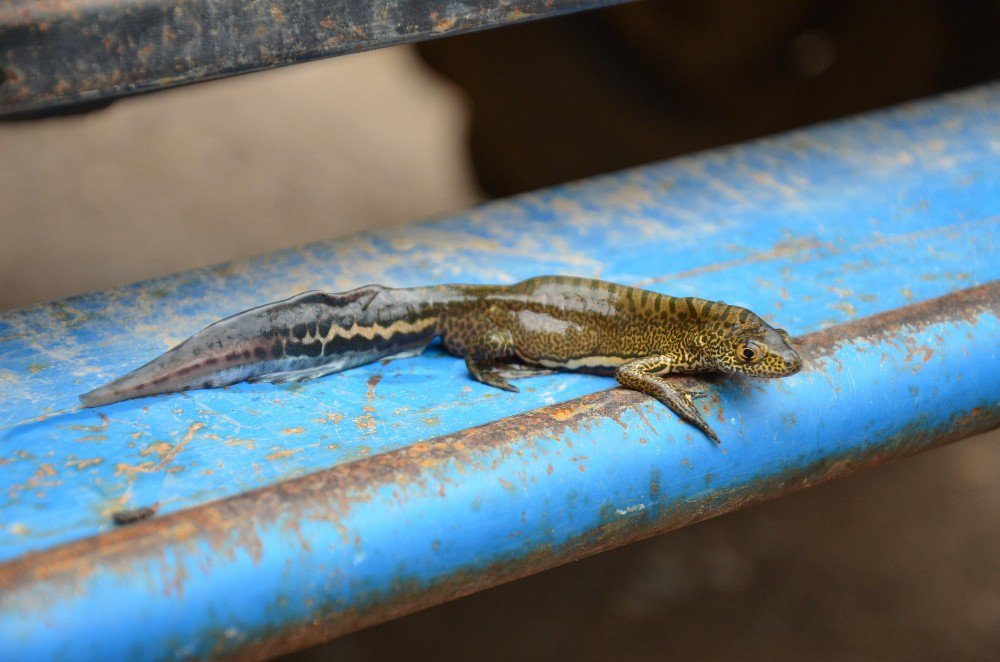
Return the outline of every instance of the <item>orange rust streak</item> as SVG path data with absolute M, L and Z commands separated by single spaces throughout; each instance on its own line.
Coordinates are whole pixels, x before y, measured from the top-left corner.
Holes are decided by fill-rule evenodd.
M 164 452 L 159 462 L 155 464 L 151 462 L 144 462 L 138 465 L 130 465 L 123 463 L 116 464 L 116 474 L 123 474 L 127 475 L 131 478 L 138 473 L 152 473 L 161 470 L 173 461 L 191 440 L 194 436 L 205 424 L 196 421 L 189 426 L 185 435 L 180 442 Z
M 173 461 L 176 457 L 192 439 L 198 430 L 202 428 L 204 424 L 200 422 L 195 422 L 190 425 L 185 435 L 180 442 L 164 455 L 154 469 L 155 470 L 161 469 Z
M 286 458 L 294 455 L 302 451 L 304 449 L 285 449 L 270 454 L 264 457 L 267 460 L 272 460 Z
M 101 420 L 101 425 L 72 425 L 66 426 L 66 429 L 80 431 L 98 433 L 106 431 L 108 428 L 110 419 L 103 413 L 99 412 L 97 413 Z M 52 414 L 48 414 L 33 420 L 43 420 Z M 52 412 L 56 414 L 61 412 Z

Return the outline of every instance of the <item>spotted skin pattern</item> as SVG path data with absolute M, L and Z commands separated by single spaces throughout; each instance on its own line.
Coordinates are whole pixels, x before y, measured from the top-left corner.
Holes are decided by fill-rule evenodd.
M 389 357 L 419 354 L 432 339 L 440 337 L 447 352 L 464 358 L 471 377 L 485 384 L 513 392 L 519 390 L 507 380 L 555 370 L 581 371 L 614 376 L 622 386 L 651 395 L 717 442 L 718 437 L 693 405 L 692 396 L 661 377 L 667 375 L 718 371 L 762 377 L 780 377 L 797 373 L 803 365 L 786 331 L 774 328 L 747 309 L 693 297 L 679 298 L 598 280 L 561 276 L 540 276 L 511 285 L 445 285 L 399 289 L 370 285 L 341 293 L 309 292 L 234 315 L 210 326 L 137 370 L 80 397 L 84 406 L 98 406 L 126 399 L 199 388 L 219 387 L 243 381 L 303 381 Z

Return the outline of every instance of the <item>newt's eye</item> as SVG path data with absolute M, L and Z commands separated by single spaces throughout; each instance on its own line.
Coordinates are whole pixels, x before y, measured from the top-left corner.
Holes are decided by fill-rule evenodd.
M 750 364 L 755 363 L 762 358 L 763 353 L 760 347 L 757 343 L 750 341 L 740 344 L 737 351 L 738 357 L 744 362 Z

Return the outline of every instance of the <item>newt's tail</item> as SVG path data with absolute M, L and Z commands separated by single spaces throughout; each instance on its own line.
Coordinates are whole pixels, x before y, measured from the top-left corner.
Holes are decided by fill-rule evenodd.
M 371 362 L 387 356 L 421 349 L 437 334 L 437 316 L 414 316 L 410 307 L 391 295 L 404 290 L 391 290 L 375 284 L 338 294 L 312 291 L 281 301 L 254 308 L 214 323 L 142 367 L 79 397 L 84 407 L 95 407 L 133 398 L 200 388 L 220 387 L 248 380 L 284 381 L 309 379 Z

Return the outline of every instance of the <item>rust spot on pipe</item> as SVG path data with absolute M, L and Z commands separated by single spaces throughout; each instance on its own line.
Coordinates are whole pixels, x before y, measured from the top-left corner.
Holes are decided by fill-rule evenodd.
M 382 379 L 381 373 L 379 373 L 371 376 L 367 381 L 366 400 L 371 401 L 375 400 L 375 389 Z
M 159 453 L 162 459 L 155 463 L 151 461 L 141 463 L 137 465 L 132 465 L 125 463 L 116 464 L 116 475 L 125 475 L 131 478 L 140 473 L 152 473 L 162 470 L 172 463 L 175 458 L 180 454 L 195 435 L 205 425 L 200 422 L 194 422 L 188 428 L 183 438 L 175 445 L 165 444 L 152 446 L 144 450 L 148 451 L 140 454 Z M 178 467 L 172 467 L 175 471 Z
M 118 511 L 112 513 L 111 517 L 113 522 L 119 526 L 131 524 L 153 517 L 156 512 L 157 506 L 143 507 Z

